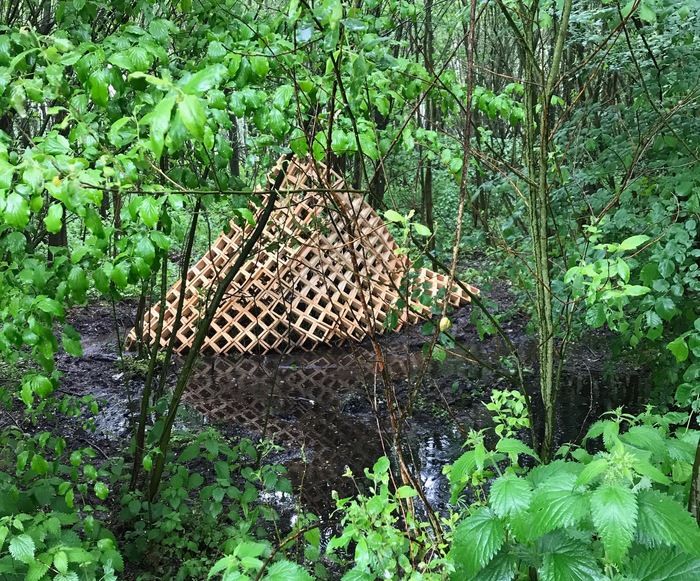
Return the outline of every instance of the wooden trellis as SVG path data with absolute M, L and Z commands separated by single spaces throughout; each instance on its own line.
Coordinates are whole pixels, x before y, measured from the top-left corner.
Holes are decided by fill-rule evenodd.
M 399 248 L 383 221 L 361 195 L 347 191 L 341 178 L 316 161 L 296 159 L 289 160 L 280 191 L 293 191 L 279 198 L 264 232 L 250 256 L 233 280 L 212 322 L 203 346 L 204 351 L 217 353 L 287 351 L 297 348 L 310 350 L 320 344 L 363 339 L 370 327 L 378 334 L 384 331 L 388 317 L 394 312 L 398 321 L 396 329 L 407 323 L 415 323 L 431 311 L 418 300 L 423 293 L 433 297 L 446 294 L 451 305 L 458 306 L 469 301 L 469 295 L 455 285 L 447 292 L 447 277 L 426 269 L 411 271 L 409 261 L 397 252 Z M 232 221 L 203 257 L 188 270 L 184 304 L 179 327 L 175 322 L 178 300 L 184 286 L 179 280 L 167 293 L 160 342 L 164 347 L 176 332 L 175 349 L 179 354 L 190 347 L 215 285 L 226 276 L 253 227 Z M 154 340 L 161 314 L 159 303 L 144 316 L 143 339 L 147 344 Z M 128 336 L 128 345 L 136 341 L 136 328 Z M 274 178 L 282 169 L 281 160 L 270 175 Z

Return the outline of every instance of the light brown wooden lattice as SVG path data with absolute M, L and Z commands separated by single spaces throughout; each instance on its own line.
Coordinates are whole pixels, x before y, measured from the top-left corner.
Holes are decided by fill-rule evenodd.
M 383 221 L 361 195 L 346 191 L 343 179 L 316 161 L 295 159 L 288 162 L 279 198 L 264 232 L 250 256 L 233 280 L 214 318 L 203 346 L 204 351 L 213 353 L 287 351 L 297 348 L 310 350 L 320 344 L 362 340 L 370 327 L 382 334 L 393 311 L 398 319 L 397 329 L 407 323 L 415 323 L 431 312 L 417 300 L 422 291 L 432 296 L 446 293 L 448 277 L 426 269 L 411 272 L 409 261 L 397 252 L 399 248 Z M 183 311 L 174 349 L 181 354 L 192 345 L 198 322 L 205 314 L 208 299 L 219 280 L 224 278 L 253 227 L 232 221 L 226 231 L 220 234 L 207 253 L 188 270 Z M 178 301 L 183 285 L 179 280 L 167 293 L 160 343 L 167 346 L 174 329 Z M 148 344 L 155 339 L 161 305 L 156 305 L 145 315 L 143 339 Z M 458 306 L 470 300 L 468 294 L 454 284 L 447 297 L 451 305 Z M 126 344 L 132 346 L 136 339 L 136 329 L 132 329 Z M 282 168 L 281 160 L 270 175 L 274 178 Z

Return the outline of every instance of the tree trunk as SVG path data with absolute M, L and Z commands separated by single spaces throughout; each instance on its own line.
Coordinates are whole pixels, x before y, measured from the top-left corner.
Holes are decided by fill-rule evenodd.
M 435 235 L 433 192 L 433 183 L 432 160 L 428 151 L 423 162 L 424 166 L 422 185 L 422 197 L 421 201 L 422 207 L 422 214 L 425 224 L 433 234 L 428 241 L 428 248 L 431 252 L 435 247 Z M 432 0 L 426 0 L 425 9 L 424 56 L 426 70 L 433 71 L 433 49 Z M 435 113 L 436 105 L 429 95 L 426 100 L 424 128 L 428 131 L 435 130 Z
M 524 134 L 524 147 L 529 184 L 529 223 L 534 263 L 538 340 L 539 382 L 544 411 L 544 434 L 540 451 L 543 461 L 548 462 L 553 455 L 555 428 L 555 414 L 558 389 L 554 378 L 554 325 L 548 244 L 549 240 L 548 216 L 549 200 L 548 170 L 550 114 L 550 103 L 558 76 L 572 4 L 572 0 L 565 0 L 560 25 L 550 63 L 538 63 L 536 59 L 539 53 L 536 40 L 537 2 L 533 3 L 523 27 L 521 53 L 525 63 L 525 96 L 526 124 Z M 549 69 L 545 79 L 545 64 Z
M 688 504 L 688 509 L 694 517 L 700 526 L 700 440 L 696 449 L 696 453 L 692 473 L 690 490 Z

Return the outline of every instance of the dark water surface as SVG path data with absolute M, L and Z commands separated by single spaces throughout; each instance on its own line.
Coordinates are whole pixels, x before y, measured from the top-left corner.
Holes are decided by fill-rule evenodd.
M 287 467 L 296 492 L 305 507 L 321 515 L 332 513 L 331 490 L 337 490 L 342 497 L 356 492 L 356 484 L 344 475 L 347 466 L 362 483 L 364 467 L 371 467 L 378 457 L 388 452 L 391 440 L 384 404 L 384 387 L 375 369 L 375 357 L 373 351 L 353 346 L 346 349 L 284 355 L 203 358 L 197 366 L 185 397 L 186 402 L 213 423 L 231 433 L 272 440 L 283 449 L 279 458 Z M 448 485 L 441 468 L 459 456 L 466 431 L 491 426 L 490 418 L 483 404 L 492 388 L 511 387 L 479 365 L 455 358 L 449 358 L 443 363 L 431 363 L 417 401 L 416 412 L 404 425 L 405 448 L 420 474 L 428 500 L 438 509 L 445 509 L 449 498 Z M 639 377 L 634 375 L 614 376 L 584 371 L 563 376 L 560 400 L 560 440 L 565 441 L 580 439 L 587 427 L 601 412 L 623 405 L 637 408 L 645 395 Z M 420 371 L 423 361 L 421 353 L 397 350 L 387 352 L 386 361 L 393 386 L 401 399 Z
M 356 491 L 353 481 L 342 476 L 347 465 L 361 484 L 365 467 L 371 467 L 377 458 L 386 453 L 381 441 L 391 442 L 382 383 L 376 376 L 374 352 L 352 343 L 343 347 L 327 348 L 315 352 L 280 355 L 202 358 L 196 366 L 177 427 L 195 431 L 209 423 L 217 424 L 225 433 L 273 440 L 282 450 L 269 460 L 287 465 L 297 496 L 307 509 L 323 516 L 333 511 L 332 489 L 347 497 Z M 459 456 L 465 432 L 491 425 L 484 403 L 492 390 L 514 387 L 480 364 L 449 356 L 445 363 L 430 363 L 412 418 L 402 425 L 404 450 L 414 461 L 430 502 L 439 510 L 446 510 L 449 493 L 441 468 Z M 79 396 L 91 394 L 102 404 L 95 421 L 98 434 L 110 441 L 127 439 L 138 410 L 143 378 L 119 368 L 111 305 L 92 305 L 74 311 L 71 321 L 83 337 L 83 357 L 59 356 L 58 367 L 64 374 L 62 391 Z M 605 336 L 591 336 L 586 345 L 576 345 L 563 374 L 559 399 L 558 436 L 560 442 L 580 440 L 586 429 L 602 412 L 624 405 L 629 412 L 638 412 L 649 398 L 649 378 L 622 365 L 612 366 Z M 420 348 L 425 339 L 418 328 L 407 328 L 404 332 L 383 337 L 389 375 L 400 400 L 405 401 L 408 385 L 414 381 L 423 363 Z M 494 365 L 507 352 L 496 338 L 481 340 L 474 334 L 467 309 L 455 314 L 455 332 L 460 342 L 472 350 L 478 359 Z M 503 325 L 529 362 L 536 360 L 536 346 L 515 318 Z M 121 337 L 132 325 L 134 305 L 118 305 L 122 326 Z M 527 377 L 530 392 L 537 392 L 537 379 L 533 374 Z

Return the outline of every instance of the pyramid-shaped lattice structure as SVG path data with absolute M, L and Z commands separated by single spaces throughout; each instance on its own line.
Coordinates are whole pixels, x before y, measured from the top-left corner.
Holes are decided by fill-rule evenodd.
M 212 353 L 286 351 L 296 348 L 310 350 L 320 344 L 364 339 L 369 327 L 381 334 L 391 313 L 396 313 L 399 327 L 428 315 L 431 311 L 417 300 L 420 295 L 444 295 L 454 307 L 469 302 L 469 295 L 455 285 L 447 294 L 447 276 L 424 269 L 412 272 L 408 260 L 397 252 L 399 248 L 386 226 L 362 196 L 347 190 L 342 179 L 317 161 L 294 159 L 286 162 L 280 161 L 271 173 L 272 179 L 284 170 L 284 178 L 279 189 L 281 193 L 264 232 L 250 256 L 233 280 L 214 318 L 203 346 L 204 351 Z M 182 353 L 189 348 L 195 336 L 198 321 L 204 316 L 207 298 L 216 284 L 226 276 L 253 227 L 232 221 L 203 257 L 189 269 L 180 326 L 176 331 L 175 351 Z M 178 301 L 183 285 L 179 280 L 167 292 L 160 342 L 165 347 L 173 334 Z M 154 340 L 161 312 L 159 303 L 145 315 L 143 338 L 147 344 Z M 136 329 L 129 334 L 128 343 L 136 341 Z

